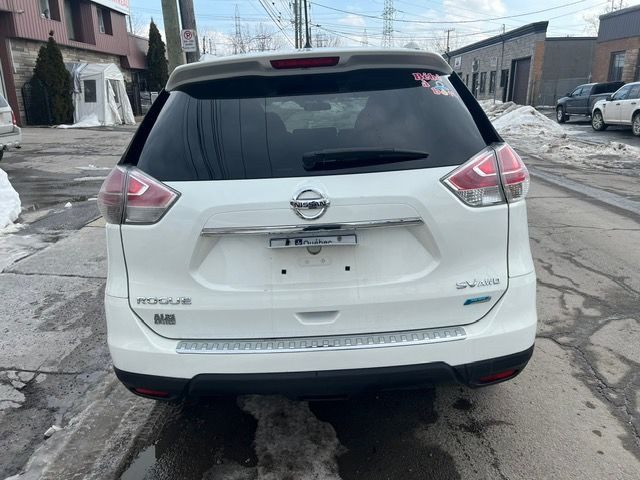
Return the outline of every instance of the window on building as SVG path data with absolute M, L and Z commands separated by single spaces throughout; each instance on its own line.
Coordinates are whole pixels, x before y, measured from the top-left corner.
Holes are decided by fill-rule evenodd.
M 83 80 L 84 99 L 85 103 L 97 103 L 97 87 L 96 80 Z
M 509 74 L 509 70 L 507 69 L 503 69 L 502 71 L 501 69 L 500 83 L 500 87 L 502 88 L 506 88 L 508 84 Z
M 480 74 L 480 78 L 479 93 L 485 93 L 486 89 L 486 72 L 481 72 Z
M 496 71 L 492 71 L 490 72 L 489 81 L 489 93 L 494 93 L 496 89 Z
M 610 67 L 609 72 L 609 81 L 621 81 L 623 72 L 624 64 L 625 50 L 620 52 L 613 52 L 611 55 Z
M 98 24 L 100 33 L 111 35 L 113 35 L 112 25 L 111 20 L 111 14 L 110 10 L 105 8 L 97 7 Z
M 91 20 L 92 10 L 91 3 L 80 0 L 64 0 L 64 14 L 67 33 L 69 39 L 84 43 L 95 44 L 95 34 L 93 25 Z
M 53 20 L 60 21 L 60 13 L 58 4 L 58 0 L 39 0 L 40 11 L 41 17 Z

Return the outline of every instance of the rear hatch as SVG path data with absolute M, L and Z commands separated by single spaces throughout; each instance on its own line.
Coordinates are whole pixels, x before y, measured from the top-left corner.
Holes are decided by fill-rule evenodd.
M 508 208 L 502 203 L 478 209 L 461 201 L 441 179 L 488 146 L 460 94 L 464 88 L 459 80 L 436 72 L 397 68 L 269 77 L 244 77 L 187 84 L 161 96 L 150 113 L 122 164 L 136 168 L 180 193 L 178 198 L 158 222 L 147 225 L 123 224 L 121 230 L 128 274 L 131 309 L 150 327 L 164 337 L 186 339 L 267 338 L 384 332 L 470 324 L 485 316 L 507 288 L 507 248 Z

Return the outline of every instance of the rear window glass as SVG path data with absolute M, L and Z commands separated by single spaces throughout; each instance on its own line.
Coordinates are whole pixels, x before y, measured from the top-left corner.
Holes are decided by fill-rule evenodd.
M 0 95 L 0 108 L 4 108 L 8 106 L 8 104 L 6 100 L 4 99 L 2 95 Z
M 147 118 L 140 129 L 137 149 L 132 147 L 122 163 L 133 164 L 160 180 L 166 181 L 243 179 L 329 175 L 399 170 L 459 165 L 486 146 L 476 123 L 448 77 L 429 72 L 395 70 L 365 70 L 336 74 L 312 74 L 281 77 L 244 77 L 189 85 L 168 94 L 157 118 Z M 302 159 L 317 152 L 355 150 L 388 151 L 392 149 L 407 150 L 429 153 L 427 157 L 400 161 L 368 163 L 366 159 L 335 167 L 311 168 Z

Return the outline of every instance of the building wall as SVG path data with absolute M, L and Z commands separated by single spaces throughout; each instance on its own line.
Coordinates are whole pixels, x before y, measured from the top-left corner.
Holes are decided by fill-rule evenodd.
M 580 84 L 589 82 L 591 78 L 592 63 L 597 39 L 591 37 L 577 38 L 563 38 L 549 38 L 537 45 L 536 59 L 534 70 L 532 104 L 539 106 L 555 105 L 556 100 Z
M 18 106 L 18 110 L 21 118 L 25 120 L 24 111 L 24 103 L 21 89 L 24 84 L 32 78 L 35 65 L 39 49 L 45 43 L 37 41 L 21 39 L 10 39 L 11 55 L 13 59 L 13 80 Z M 99 52 L 63 46 L 60 46 L 64 62 L 110 63 L 114 63 L 121 69 L 126 80 L 130 81 L 130 72 L 121 67 L 120 56 L 107 54 Z
M 598 82 L 603 82 L 608 81 L 611 59 L 611 54 L 615 52 L 626 51 L 624 64 L 622 81 L 627 82 L 631 82 L 635 80 L 640 80 L 640 72 L 638 68 L 638 58 L 640 54 L 640 32 L 638 32 L 638 36 L 597 43 L 595 50 L 593 65 L 593 81 Z
M 505 41 L 503 55 L 503 43 L 501 42 L 458 55 L 462 58 L 460 67 L 455 66 L 456 53 L 452 51 L 450 63 L 455 71 L 461 74 L 462 80 L 466 82 L 468 74 L 468 82 L 467 86 L 471 89 L 474 59 L 478 61 L 478 79 L 481 72 L 486 72 L 487 80 L 486 91 L 477 93 L 477 99 L 494 99 L 494 93 L 489 93 L 489 83 L 490 71 L 496 71 L 496 87 L 495 98 L 499 100 L 503 98 L 504 89 L 509 87 L 500 87 L 500 80 L 501 70 L 505 69 L 509 70 L 509 78 L 512 78 L 511 65 L 512 60 L 530 57 L 532 61 L 530 70 L 529 85 L 531 86 L 535 62 L 536 44 L 544 41 L 546 33 L 542 32 L 529 34 Z
M 97 5 L 89 2 L 81 2 L 81 22 L 89 35 L 85 42 L 81 42 L 69 39 L 66 26 L 67 19 L 65 15 L 63 0 L 49 0 L 50 5 L 56 3 L 60 13 L 60 21 L 41 17 L 38 0 L 14 0 L 16 11 L 24 12 L 11 15 L 13 25 L 8 36 L 44 41 L 48 39 L 50 30 L 54 32 L 54 38 L 58 44 L 72 47 L 95 50 L 107 53 L 126 55 L 128 51 L 128 41 L 125 15 L 114 11 L 110 11 L 113 35 L 100 33 L 98 28 Z

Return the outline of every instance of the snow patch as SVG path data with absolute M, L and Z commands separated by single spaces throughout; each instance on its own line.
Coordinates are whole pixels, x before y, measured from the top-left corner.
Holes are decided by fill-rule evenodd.
M 283 397 L 271 396 L 248 396 L 238 399 L 241 408 L 255 417 L 257 421 L 257 427 L 255 439 L 255 448 L 258 458 L 257 473 L 260 480 L 277 480 L 285 478 L 294 478 L 298 480 L 340 480 L 336 457 L 342 452 L 342 448 L 331 425 L 316 418 L 310 410 L 307 402 L 294 402 Z
M 87 165 L 89 166 L 85 166 L 75 167 L 75 168 L 82 171 L 87 171 L 106 170 L 111 170 L 111 167 L 101 167 L 91 164 Z
M 98 127 L 102 126 L 96 114 L 92 114 L 79 122 L 71 125 L 62 124 L 57 126 L 57 128 L 65 129 L 76 128 L 83 128 Z
M 73 181 L 78 182 L 99 181 L 103 181 L 108 177 L 106 176 L 87 176 L 85 177 L 78 177 L 73 179 Z
M 19 195 L 13 188 L 5 171 L 0 168 L 0 230 L 5 228 L 13 223 L 18 217 L 21 211 L 21 203 Z

